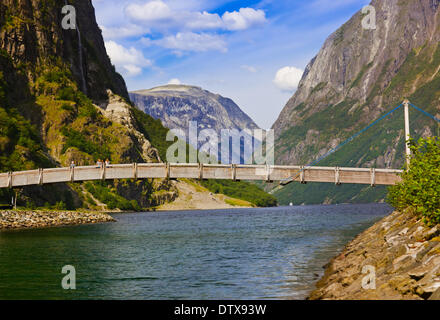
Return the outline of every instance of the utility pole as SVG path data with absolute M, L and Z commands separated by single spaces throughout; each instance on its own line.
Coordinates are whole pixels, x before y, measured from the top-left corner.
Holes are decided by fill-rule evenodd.
M 17 189 L 14 189 L 14 196 L 12 198 L 12 202 L 11 204 L 13 209 L 16 210 L 17 208 L 17 201 L 18 193 Z
M 409 103 L 410 103 L 408 99 L 403 100 L 404 109 L 405 129 L 405 136 L 406 154 L 406 158 L 407 170 L 409 170 L 410 164 L 411 151 L 410 148 L 410 131 L 409 112 Z

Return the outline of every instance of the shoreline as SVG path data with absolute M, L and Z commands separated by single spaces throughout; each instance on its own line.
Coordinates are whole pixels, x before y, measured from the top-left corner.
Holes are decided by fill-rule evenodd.
M 333 258 L 325 266 L 324 276 L 315 284 L 315 288 L 309 294 L 306 300 L 440 300 L 440 226 L 429 227 L 424 224 L 422 220 L 409 211 L 401 212 L 396 211 L 379 221 L 371 227 L 360 234 L 347 244 L 340 254 Z M 368 287 L 372 282 L 365 281 L 373 276 L 375 287 Z
M 54 227 L 70 226 L 92 224 L 112 222 L 117 222 L 114 218 L 105 212 L 67 211 L 32 210 L 0 210 L 0 232 L 6 231 L 21 230 L 40 229 Z
M 221 206 L 217 208 L 204 207 L 202 206 L 197 208 L 182 206 L 162 206 L 144 209 L 141 211 L 100 211 L 74 210 L 70 211 L 66 210 L 60 211 L 39 209 L 35 210 L 27 209 L 0 209 L 0 232 L 9 231 L 15 231 L 35 229 L 41 229 L 53 227 L 71 226 L 93 224 L 113 222 L 118 222 L 112 215 L 117 214 L 128 214 L 149 213 L 174 211 L 181 212 L 190 210 L 195 211 L 235 209 L 245 209 L 256 208 L 249 206 Z

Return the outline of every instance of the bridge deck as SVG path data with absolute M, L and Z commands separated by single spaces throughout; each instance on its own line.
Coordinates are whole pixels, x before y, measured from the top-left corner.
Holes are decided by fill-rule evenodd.
M 266 181 L 303 182 L 323 182 L 340 184 L 345 183 L 376 185 L 393 185 L 401 180 L 399 175 L 403 170 L 383 169 L 324 167 L 310 167 L 304 168 L 300 166 L 272 166 L 258 165 L 184 164 L 145 163 L 141 164 L 124 164 L 112 165 L 106 168 L 94 166 L 87 166 L 72 168 L 55 168 L 6 173 L 0 173 L 0 188 L 7 188 L 67 182 L 75 182 L 96 180 L 164 178 L 175 179 L 183 178 L 202 179 L 254 180 Z

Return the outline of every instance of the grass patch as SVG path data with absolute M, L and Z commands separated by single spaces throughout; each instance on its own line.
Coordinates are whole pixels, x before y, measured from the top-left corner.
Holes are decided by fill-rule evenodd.
M 243 207 L 247 207 L 251 206 L 251 203 L 248 202 L 243 200 L 237 199 L 229 198 L 224 200 L 225 202 L 226 203 L 233 206 Z
M 209 190 L 203 187 L 199 184 L 193 180 L 189 179 L 183 179 L 181 180 L 192 186 L 196 189 L 197 192 L 206 192 Z
M 202 185 L 212 192 L 218 194 L 223 194 L 232 198 L 245 200 L 245 201 L 249 202 L 258 207 L 272 207 L 277 206 L 277 201 L 275 197 L 267 193 L 255 185 L 247 182 L 239 181 L 241 182 L 236 182 L 228 180 L 208 180 L 202 182 Z
M 117 209 L 128 211 L 141 211 L 142 209 L 136 200 L 128 200 L 121 196 L 116 193 L 116 189 L 115 191 L 104 182 L 87 182 L 85 185 L 86 190 L 91 193 L 94 197 L 103 203 L 107 205 L 108 209 L 112 210 Z

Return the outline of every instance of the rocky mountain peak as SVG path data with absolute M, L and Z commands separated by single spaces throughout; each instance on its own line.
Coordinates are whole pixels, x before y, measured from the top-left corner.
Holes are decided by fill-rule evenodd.
M 184 85 L 167 85 L 145 90 L 130 92 L 130 98 L 137 107 L 153 117 L 162 121 L 165 126 L 172 129 L 177 128 L 187 130 L 190 121 L 197 121 L 200 129 L 209 128 L 213 129 L 219 132 L 223 129 L 257 129 L 258 127 L 253 120 L 238 107 L 232 100 L 210 92 L 199 87 Z
M 220 138 L 221 130 L 228 129 L 235 129 L 240 132 L 244 129 L 258 129 L 258 127 L 252 119 L 240 109 L 238 105 L 232 100 L 210 92 L 199 87 L 184 85 L 167 85 L 145 90 L 136 91 L 129 94 L 132 101 L 139 109 L 156 119 L 160 119 L 165 127 L 172 129 L 181 129 L 189 137 L 188 131 L 190 126 L 190 122 L 197 122 L 197 126 L 198 130 L 209 129 L 213 129 Z M 240 155 L 236 154 L 237 157 L 244 161 Z M 200 145 L 194 146 L 198 149 Z M 214 154 L 218 158 L 220 155 Z M 249 137 L 248 133 L 244 134 Z

